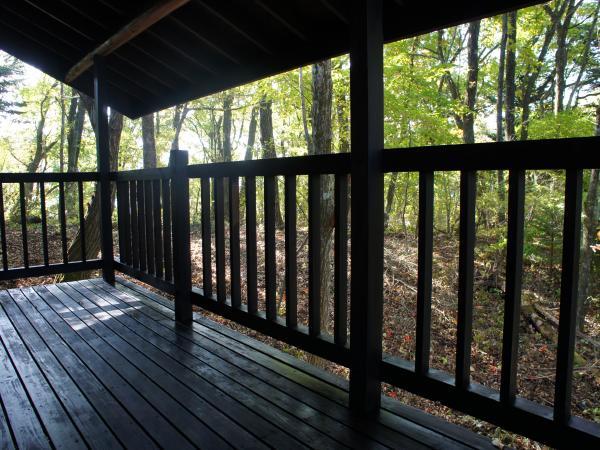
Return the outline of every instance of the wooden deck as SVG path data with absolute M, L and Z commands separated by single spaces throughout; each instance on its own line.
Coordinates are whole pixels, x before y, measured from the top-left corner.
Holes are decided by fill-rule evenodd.
M 113 287 L 99 280 L 87 281 L 0 291 L 0 399 L 0 448 L 194 448 L 361 448 L 493 448 L 489 441 L 471 432 L 389 399 L 385 399 L 378 421 L 358 420 L 349 414 L 346 382 L 261 343 L 197 315 L 192 326 L 175 325 L 171 302 L 134 284 L 121 280 Z

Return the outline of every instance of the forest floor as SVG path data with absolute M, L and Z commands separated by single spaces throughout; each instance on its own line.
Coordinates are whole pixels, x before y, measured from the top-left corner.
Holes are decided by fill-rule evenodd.
M 526 263 L 524 274 L 523 309 L 520 328 L 518 378 L 518 395 L 550 407 L 553 403 L 556 343 L 560 281 L 560 267 L 544 267 Z M 499 389 L 500 379 L 504 298 L 504 251 L 478 236 L 476 257 L 474 312 L 471 374 L 473 381 L 494 389 Z M 414 359 L 416 313 L 417 244 L 413 237 L 388 233 L 385 238 L 385 251 L 383 349 L 386 354 L 410 360 Z M 451 238 L 439 236 L 434 243 L 434 268 L 431 341 L 431 367 L 453 373 L 456 341 L 458 242 Z M 577 338 L 573 389 L 573 414 L 600 422 L 600 302 L 597 298 L 592 303 L 586 322 L 585 338 Z M 526 449 L 544 448 L 537 443 L 446 407 L 389 385 L 383 385 L 383 391 L 387 395 L 490 437 L 498 447 L 508 446 Z M 212 319 L 343 377 L 348 377 L 347 369 L 323 360 L 210 313 L 203 312 Z M 308 320 L 308 263 L 305 233 L 298 231 L 298 322 L 305 325 Z M 284 237 L 277 232 L 277 249 L 279 314 L 285 315 L 284 270 Z M 195 285 L 202 284 L 201 243 L 198 231 L 194 229 L 192 237 L 193 280 Z M 20 265 L 22 252 L 20 231 L 7 229 L 9 261 L 13 267 Z M 41 245 L 39 230 L 34 226 L 29 229 L 29 242 L 32 264 L 40 263 Z M 264 248 L 259 234 L 258 245 L 259 271 L 259 308 L 264 308 Z M 0 283 L 0 289 L 55 282 L 52 276 Z M 50 230 L 49 249 L 53 259 L 60 260 L 61 250 L 58 231 Z M 242 292 L 245 286 L 245 261 L 242 259 Z M 242 256 L 246 247 L 241 230 Z M 326 326 L 333 326 L 332 311 Z

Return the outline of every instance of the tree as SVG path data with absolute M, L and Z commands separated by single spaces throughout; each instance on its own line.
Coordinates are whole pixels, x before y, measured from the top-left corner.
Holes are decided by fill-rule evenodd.
M 152 113 L 142 117 L 142 134 L 143 156 L 143 168 L 157 168 L 156 142 L 155 135 L 154 114 Z
M 516 60 L 516 47 L 517 25 L 517 12 L 514 11 L 507 14 L 507 31 L 506 68 L 505 83 L 506 83 L 504 104 L 506 109 L 505 116 L 505 139 L 508 141 L 514 141 L 516 137 L 515 126 L 515 99 L 516 87 L 515 82 Z M 523 114 L 523 121 L 525 121 L 525 114 Z
M 11 99 L 11 93 L 18 85 L 20 81 L 20 77 L 23 72 L 23 65 L 21 61 L 0 51 L 0 114 L 12 114 L 21 112 L 21 108 L 25 103 Z
M 275 158 L 277 157 L 274 139 L 272 115 L 272 101 L 263 97 L 260 102 L 259 114 L 260 130 L 260 137 L 263 155 L 263 158 Z M 275 225 L 277 229 L 283 229 L 284 223 L 281 211 L 279 189 L 275 189 Z

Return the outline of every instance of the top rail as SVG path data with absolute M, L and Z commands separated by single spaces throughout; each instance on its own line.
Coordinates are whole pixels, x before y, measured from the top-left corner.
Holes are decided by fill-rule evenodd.
M 0 173 L 0 183 L 22 183 L 55 182 L 99 181 L 99 172 L 64 172 L 54 173 L 50 172 L 42 173 L 28 173 L 8 172 Z

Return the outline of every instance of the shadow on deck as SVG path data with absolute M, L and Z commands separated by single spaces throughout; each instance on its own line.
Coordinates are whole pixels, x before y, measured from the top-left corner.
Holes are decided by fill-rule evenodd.
M 171 302 L 135 284 L 119 279 L 115 287 L 96 280 L 0 291 L 0 335 L 2 340 L 0 374 L 0 448 L 193 448 L 361 448 L 493 448 L 488 440 L 469 431 L 385 397 L 378 420 L 360 420 L 350 415 L 346 382 L 257 341 L 198 315 L 191 326 L 176 325 Z

